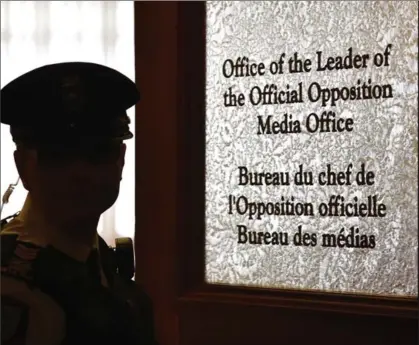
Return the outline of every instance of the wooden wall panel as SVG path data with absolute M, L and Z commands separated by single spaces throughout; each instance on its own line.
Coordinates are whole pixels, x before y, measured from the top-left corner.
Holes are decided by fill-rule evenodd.
M 185 345 L 281 345 L 307 345 L 311 344 L 332 345 L 411 345 L 418 344 L 418 320 L 374 316 L 342 314 L 327 312 L 310 311 L 228 304 L 198 302 L 200 303 L 185 303 L 180 313 L 180 344 Z
M 136 255 L 137 267 L 136 278 L 146 289 L 154 301 L 157 332 L 160 345 L 268 345 L 272 344 L 297 345 L 309 344 L 338 345 L 417 345 L 417 301 L 358 297 L 287 291 L 249 289 L 220 286 L 209 286 L 204 283 L 204 239 L 205 89 L 205 2 L 135 2 L 136 38 L 136 78 L 142 92 L 142 100 L 137 107 L 136 130 Z

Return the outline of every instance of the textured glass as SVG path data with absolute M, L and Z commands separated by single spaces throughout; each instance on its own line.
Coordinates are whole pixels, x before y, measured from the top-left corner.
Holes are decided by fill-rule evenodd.
M 375 2 L 371 1 L 267 2 L 262 1 L 238 2 L 207 2 L 206 169 L 206 279 L 208 283 L 287 289 L 316 290 L 332 292 L 400 296 L 417 296 L 418 173 L 417 130 L 418 98 L 418 5 L 416 1 Z M 357 81 L 368 83 L 369 78 L 372 85 L 389 85 L 392 89 L 381 87 L 382 95 L 372 99 L 338 100 L 334 103 L 308 100 L 308 87 L 316 82 L 324 89 L 358 86 Z M 339 195 L 349 202 L 357 198 L 359 204 L 375 196 L 383 217 L 319 216 L 320 203 L 328 204 L 332 195 Z M 255 86 L 276 85 L 281 90 L 297 90 L 300 82 L 304 102 L 275 105 L 251 105 L 249 91 Z M 336 118 L 353 119 L 353 131 L 307 133 L 306 120 L 311 113 L 320 114 L 333 111 Z M 289 172 L 290 185 L 239 185 L 239 167 L 247 167 L 250 172 Z M 326 65 L 327 57 L 346 56 L 350 47 L 355 54 L 369 54 L 365 68 L 318 71 L 318 51 L 322 51 L 321 66 Z M 226 78 L 223 74 L 223 62 L 228 59 L 235 61 L 246 56 L 251 63 L 264 63 L 267 72 L 263 76 Z M 298 216 L 267 215 L 268 202 L 274 203 L 293 196 L 294 202 L 311 203 L 314 215 Z M 273 120 L 281 121 L 285 114 L 292 115 L 292 120 L 300 121 L 302 132 L 258 135 L 259 115 L 264 122 L 271 114 Z M 259 217 L 238 214 L 236 209 L 229 215 L 230 200 L 237 200 L 244 195 L 250 202 L 265 203 L 265 213 Z M 349 176 L 350 185 L 320 185 L 318 177 L 321 172 L 326 172 L 328 163 L 333 171 L 342 171 L 344 181 Z M 290 74 L 288 60 L 297 52 L 301 60 L 311 59 L 311 71 Z M 239 243 L 239 225 L 246 226 L 248 231 L 262 232 L 260 244 Z M 313 185 L 295 185 L 294 176 L 300 165 L 313 173 Z M 244 93 L 244 106 L 226 107 L 224 95 L 230 87 L 235 94 Z M 355 178 L 362 165 L 376 175 L 372 185 L 358 185 Z M 358 242 L 347 237 L 352 226 L 359 229 L 359 235 L 366 235 L 366 248 L 361 248 Z M 271 61 L 279 62 L 284 53 L 283 73 L 271 74 L 269 68 Z M 306 245 L 298 245 L 293 239 L 299 228 L 311 234 L 306 238 Z M 288 233 L 288 243 L 272 245 L 273 233 Z M 338 246 L 328 245 L 327 234 L 335 234 Z

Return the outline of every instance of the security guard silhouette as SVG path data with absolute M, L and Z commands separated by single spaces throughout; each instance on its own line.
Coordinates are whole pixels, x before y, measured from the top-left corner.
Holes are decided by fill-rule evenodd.
M 125 111 L 139 102 L 139 93 L 134 83 L 119 72 L 98 64 L 78 62 L 49 65 L 35 69 L 12 81 L 1 90 L 1 122 L 10 126 L 12 136 L 16 146 L 14 157 L 17 169 L 28 196 L 22 211 L 1 228 L 1 298 L 2 344 L 50 345 L 97 344 L 155 344 L 151 303 L 146 294 L 131 280 L 120 275 L 113 252 L 96 233 L 100 215 L 111 207 L 118 197 L 126 147 L 123 141 L 134 137 L 129 128 L 129 119 Z

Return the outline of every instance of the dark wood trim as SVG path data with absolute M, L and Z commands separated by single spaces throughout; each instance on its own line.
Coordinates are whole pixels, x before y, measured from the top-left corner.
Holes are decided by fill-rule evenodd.
M 336 345 L 418 345 L 418 320 L 398 318 L 362 315 L 354 315 L 331 312 L 314 311 L 292 308 L 275 308 L 245 304 L 239 304 L 223 303 L 205 300 L 198 302 L 191 301 L 182 303 L 180 310 L 179 324 L 180 332 L 180 345 L 256 345 L 305 345 L 309 344 Z
M 205 211 L 205 48 L 206 37 L 205 25 L 205 2 L 180 4 L 178 32 L 179 33 L 178 52 L 179 87 L 178 91 L 180 120 L 178 126 L 180 148 L 178 164 L 178 184 L 180 191 L 177 201 L 178 225 L 177 237 L 178 251 L 177 250 L 178 294 L 180 303 L 209 301 L 285 308 L 330 311 L 342 313 L 368 314 L 412 318 L 418 318 L 418 301 L 413 298 L 396 298 L 317 292 L 308 292 L 292 290 L 277 290 L 208 285 L 204 283 L 205 235 L 204 215 Z
M 175 270 L 176 244 L 176 214 L 177 174 L 177 147 L 178 99 L 175 91 L 178 87 L 177 43 L 178 9 L 178 2 L 135 1 L 135 43 L 136 81 L 143 97 L 136 107 L 136 234 L 135 239 L 136 261 L 136 281 L 143 286 L 153 300 L 156 333 L 160 345 L 176 345 L 178 341 L 178 325 L 176 305 L 176 274 Z
M 178 124 L 179 142 L 180 147 L 179 154 L 178 187 L 180 191 L 177 201 L 178 219 L 178 230 L 177 234 L 178 242 L 178 296 L 183 295 L 192 288 L 197 288 L 204 280 L 204 266 L 205 258 L 203 250 L 205 243 L 204 219 L 205 205 L 204 195 L 205 191 L 205 107 L 206 70 L 205 47 L 206 37 L 205 2 L 185 2 L 180 5 L 178 30 L 179 34 L 179 53 L 178 57 L 179 83 L 178 95 L 181 118 Z
M 365 298 L 354 296 L 352 300 L 348 299 L 343 299 L 341 295 L 333 296 L 323 293 L 314 294 L 311 296 L 307 293 L 298 294 L 291 291 L 288 297 L 283 291 L 277 290 L 270 294 L 266 289 L 262 289 L 255 291 L 241 292 L 238 288 L 233 288 L 228 291 L 222 286 L 218 292 L 209 292 L 204 289 L 189 293 L 179 299 L 183 303 L 200 303 L 204 302 L 227 303 L 238 305 L 261 306 L 272 308 L 328 312 L 336 312 L 340 314 L 370 315 L 383 316 L 411 319 L 418 319 L 418 305 L 417 301 L 407 300 L 401 300 L 389 301 L 378 298 Z M 331 297 L 339 297 L 334 299 Z

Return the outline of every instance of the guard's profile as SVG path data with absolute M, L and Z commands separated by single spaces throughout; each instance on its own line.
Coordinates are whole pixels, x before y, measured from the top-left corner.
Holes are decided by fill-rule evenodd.
M 44 66 L 29 72 L 11 82 L 1 90 L 1 122 L 10 126 L 12 137 L 16 145 L 14 156 L 17 169 L 28 196 L 22 209 L 16 216 L 1 223 L 1 345 L 38 345 L 109 344 L 140 345 L 156 344 L 154 337 L 152 308 L 149 298 L 132 279 L 132 242 L 116 241 L 124 248 L 125 254 L 111 248 L 96 234 L 100 216 L 115 203 L 119 193 L 119 187 L 122 176 L 126 146 L 124 140 L 132 138 L 126 111 L 139 101 L 139 93 L 133 81 L 113 69 L 93 63 L 70 62 Z

